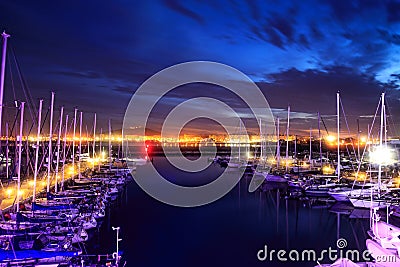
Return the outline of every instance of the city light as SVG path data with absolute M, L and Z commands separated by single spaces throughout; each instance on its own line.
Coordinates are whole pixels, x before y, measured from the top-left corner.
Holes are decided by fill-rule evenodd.
M 75 167 L 71 166 L 67 168 L 66 173 L 66 174 L 70 176 L 74 175 L 74 168 Z
M 370 162 L 373 163 L 381 165 L 390 165 L 394 163 L 395 163 L 395 155 L 394 151 L 386 146 L 381 145 L 376 147 L 370 152 L 369 157 Z
M 13 193 L 13 189 L 12 188 L 8 188 L 6 192 L 8 197 L 9 198 L 10 198 L 12 193 Z
M 367 176 L 365 172 L 355 172 L 354 175 L 356 180 L 359 181 L 365 181 L 365 180 Z
M 24 194 L 25 193 L 24 190 L 20 190 L 18 193 L 18 196 L 22 197 Z
M 327 135 L 329 136 L 326 136 L 326 140 L 331 143 L 335 141 L 336 139 L 336 137 L 331 135 Z
M 326 175 L 333 174 L 335 171 L 336 170 L 329 166 L 324 166 L 322 169 L 323 174 Z

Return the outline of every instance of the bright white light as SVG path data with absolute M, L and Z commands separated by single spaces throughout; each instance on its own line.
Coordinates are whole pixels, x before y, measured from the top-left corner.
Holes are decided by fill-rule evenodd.
M 326 140 L 329 142 L 334 142 L 336 139 L 336 137 L 331 135 L 327 135 L 329 136 L 326 136 Z
M 371 151 L 369 156 L 370 158 L 370 162 L 377 164 L 384 165 L 389 165 L 395 163 L 395 156 L 393 150 L 385 146 L 378 146 L 372 151 Z

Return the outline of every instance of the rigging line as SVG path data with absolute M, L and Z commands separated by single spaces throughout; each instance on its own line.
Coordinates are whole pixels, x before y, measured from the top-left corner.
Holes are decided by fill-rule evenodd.
M 37 120 L 37 118 L 35 118 L 35 113 L 31 111 L 33 110 L 31 109 L 35 110 L 37 109 L 33 99 L 26 81 L 22 73 L 20 65 L 14 49 L 12 45 L 12 43 L 10 46 L 13 56 L 18 74 L 21 81 L 21 84 L 22 88 L 28 97 L 26 99 L 29 104 L 30 108 L 31 117 Z
M 325 123 L 322 116 L 320 114 L 321 123 L 322 121 L 325 130 L 328 136 L 329 136 L 329 133 Z
M 10 57 L 7 57 L 7 64 L 9 68 L 11 83 L 11 85 L 14 97 L 14 101 L 16 99 L 14 85 L 14 81 L 12 73 L 12 70 L 10 62 Z M 3 152 L 3 146 L 1 146 L 1 140 L 0 142 L 0 150 L 3 155 L 4 153 L 3 154 L 4 150 Z M 4 103 L 2 103 L 4 109 Z M 1 132 L 0 134 L 1 136 Z
M 44 126 L 50 110 L 50 107 L 48 108 L 42 123 L 40 130 L 40 134 L 42 133 Z M 39 165 L 38 169 L 39 171 L 42 167 L 46 153 L 45 155 L 45 147 L 44 145 L 42 150 L 43 152 L 42 156 L 43 155 L 42 159 Z
M 70 151 L 72 151 L 71 144 L 69 141 L 68 143 L 67 141 L 66 148 L 66 153 L 65 157 L 67 160 Z M 65 130 L 67 131 L 73 127 L 73 122 L 74 124 L 73 118 L 70 122 L 70 126 L 69 128 L 66 124 L 67 129 Z M 67 140 L 68 141 L 68 137 Z
M 354 165 L 352 160 L 350 160 L 351 167 L 353 171 L 354 173 L 355 171 Z M 345 145 L 346 149 L 347 152 L 350 157 L 351 155 L 349 149 L 347 145 Z
M 345 112 L 344 111 L 343 102 L 342 104 L 342 99 L 340 96 L 340 105 L 342 110 L 343 116 L 345 120 L 346 125 L 348 132 L 349 136 L 351 134 L 350 131 L 348 123 Z M 353 151 L 354 155 L 357 155 L 353 142 L 353 138 L 351 136 L 351 142 L 352 140 L 351 144 Z M 357 156 L 355 156 L 356 158 L 356 160 L 358 160 Z M 349 154 L 349 157 L 351 157 L 351 154 Z
M 367 137 L 366 145 L 364 147 L 363 152 L 360 159 L 357 170 L 356 176 L 358 177 L 359 171 L 360 173 L 361 166 L 362 160 L 363 162 L 364 157 L 371 134 L 371 133 L 373 130 L 373 129 L 377 115 L 379 111 L 379 108 L 381 104 L 381 97 L 380 99 L 377 106 L 374 117 L 373 118 L 372 124 L 368 132 Z M 357 180 L 358 179 L 355 179 L 352 186 L 352 191 L 354 188 L 355 184 Z M 367 175 L 364 180 L 364 185 L 365 185 L 367 177 Z
M 12 136 L 12 133 L 18 119 L 18 115 L 20 114 L 20 108 L 18 108 L 14 119 L 13 125 L 11 131 L 10 136 Z M 14 172 L 16 168 L 17 161 L 16 160 L 17 156 L 16 158 L 16 147 L 17 149 L 16 145 L 17 139 L 16 137 L 14 146 L 15 150 L 14 153 L 14 157 L 13 161 L 15 165 L 14 166 L 14 170 L 11 177 L 13 177 L 13 176 L 15 172 Z
M 43 149 L 43 156 L 38 169 L 40 170 L 42 167 L 44 163 L 46 157 L 48 153 L 48 146 L 44 146 Z M 55 150 L 53 151 L 52 152 L 52 157 L 54 160 L 55 156 L 54 158 L 56 152 L 58 151 Z M 59 127 L 60 120 L 58 120 L 58 121 L 54 127 L 57 128 Z M 48 162 L 48 164 L 52 164 L 52 162 Z M 46 117 L 48 113 L 49 112 L 47 112 Z
M 29 164 L 32 165 L 33 167 L 32 163 L 33 164 L 34 157 L 33 156 L 29 158 Z M 44 149 L 43 158 L 46 154 L 47 155 L 48 150 L 47 146 L 45 151 Z M 57 122 L 57 125 L 56 123 L 55 128 L 58 128 L 59 122 Z M 52 156 L 54 156 L 56 152 L 57 151 L 53 151 Z M 41 168 L 42 164 L 42 162 L 40 166 L 39 170 Z
M 386 116 L 390 119 L 391 123 L 392 124 L 389 124 L 390 129 L 392 133 L 396 136 L 398 136 L 398 134 L 397 130 L 395 126 L 394 120 L 391 114 L 391 106 L 389 106 L 389 104 L 387 100 L 385 102 L 389 116 Z
M 12 136 L 16 123 L 17 120 L 20 112 L 20 110 L 21 109 L 17 108 L 17 112 L 16 112 L 12 127 L 10 132 L 10 136 Z
M 40 135 L 42 132 L 47 119 L 48 115 L 49 115 L 50 107 L 48 108 L 42 123 L 40 130 Z
M 86 143 L 88 152 L 89 152 L 89 144 L 90 144 L 89 140 L 88 136 L 89 138 L 89 133 L 88 128 L 86 123 L 85 126 L 86 130 L 87 138 L 86 137 L 87 141 Z
M 18 100 L 16 98 L 15 88 L 13 74 L 10 60 L 10 56 L 8 57 L 7 58 L 8 63 L 7 61 L 7 63 L 9 67 L 10 76 L 12 89 L 14 100 L 14 101 Z
M 44 145 L 42 150 L 43 156 L 38 168 L 39 170 L 41 169 L 44 162 L 45 157 L 47 153 L 45 152 L 47 152 L 46 148 L 48 147 L 45 146 Z M 50 110 L 50 105 L 49 108 L 47 110 L 46 114 L 42 123 L 41 130 L 40 128 L 40 133 L 42 133 L 43 129 L 45 124 Z
M 20 79 L 22 91 L 23 91 L 26 101 L 28 104 L 28 106 L 29 112 L 33 121 L 36 121 L 37 119 L 35 115 L 36 115 L 33 111 L 33 109 L 36 110 L 36 106 L 33 101 L 29 89 L 25 80 L 22 74 L 18 59 L 17 59 L 14 48 L 10 45 L 11 52 L 14 60 L 18 75 Z

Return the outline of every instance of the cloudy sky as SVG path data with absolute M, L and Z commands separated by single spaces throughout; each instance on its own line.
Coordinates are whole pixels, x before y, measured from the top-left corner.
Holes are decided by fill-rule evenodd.
M 298 131 L 317 127 L 316 113 L 321 112 L 329 131 L 335 132 L 335 123 L 331 116 L 335 114 L 336 91 L 340 90 L 348 122 L 353 130 L 359 117 L 364 132 L 376 109 L 381 92 L 386 91 L 391 134 L 398 134 L 400 110 L 400 65 L 400 1 L 325 1 L 321 0 L 285 1 L 130 1 L 14 1 L 0 1 L 0 26 L 11 35 L 9 52 L 14 51 L 33 99 L 44 98 L 46 107 L 49 103 L 50 91 L 56 91 L 56 106 L 65 105 L 69 114 L 75 105 L 85 113 L 85 119 L 91 120 L 95 111 L 102 122 L 112 119 L 114 128 L 121 127 L 125 110 L 132 95 L 142 82 L 157 72 L 175 64 L 195 60 L 205 60 L 223 63 L 238 69 L 250 77 L 261 89 L 275 114 L 284 120 L 289 103 L 293 112 L 293 129 Z M 223 101 L 226 94 L 213 87 L 189 86 L 176 91 L 161 104 L 159 110 L 168 110 L 178 103 L 193 96 L 213 96 Z M 11 78 L 8 71 L 5 96 L 9 106 L 14 99 Z M 13 76 L 16 98 L 23 100 L 24 96 L 18 85 L 18 77 L 16 71 Z M 12 65 L 14 54 L 8 53 Z

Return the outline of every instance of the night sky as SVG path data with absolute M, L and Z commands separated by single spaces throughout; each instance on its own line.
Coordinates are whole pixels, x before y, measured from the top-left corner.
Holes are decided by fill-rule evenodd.
M 48 107 L 51 89 L 56 92 L 56 106 L 65 105 L 68 113 L 72 113 L 72 107 L 76 106 L 85 113 L 85 119 L 91 120 L 95 111 L 104 125 L 110 117 L 113 122 L 113 128 L 121 127 L 125 109 L 132 95 L 141 83 L 158 71 L 175 64 L 195 60 L 206 60 L 220 62 L 234 67 L 246 74 L 259 85 L 276 115 L 285 118 L 287 105 L 291 105 L 293 131 L 299 131 L 317 127 L 316 112 L 322 113 L 329 131 L 335 132 L 336 92 L 340 90 L 348 121 L 353 130 L 359 117 L 362 131 L 366 132 L 366 125 L 373 120 L 369 117 L 375 113 L 381 92 L 386 91 L 387 97 L 390 133 L 397 136 L 400 111 L 400 65 L 400 1 L 325 1 L 321 0 L 309 1 L 191 1 L 26 1 L 0 1 L 0 27 L 13 36 L 8 41 L 18 59 L 34 100 L 44 98 Z M 177 91 L 160 104 L 166 110 L 195 94 L 196 87 L 190 86 Z M 9 72 L 7 74 L 5 97 L 9 106 L 14 99 Z M 224 97 L 217 88 L 207 87 L 208 96 Z M 17 99 L 23 99 L 23 93 L 16 87 Z

